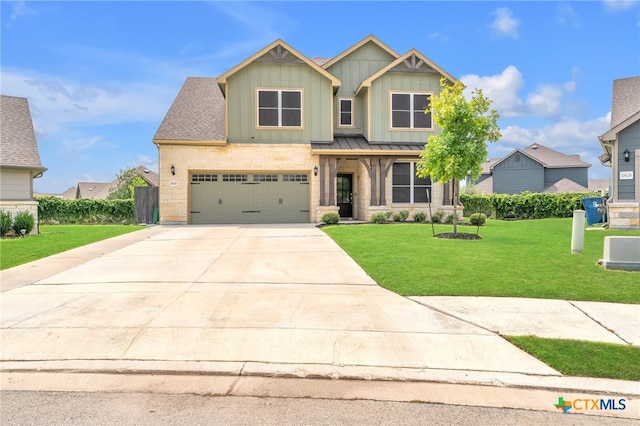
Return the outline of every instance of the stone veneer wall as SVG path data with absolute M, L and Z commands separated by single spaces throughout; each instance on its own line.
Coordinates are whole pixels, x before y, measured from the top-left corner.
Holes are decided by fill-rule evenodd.
M 608 203 L 609 225 L 610 229 L 640 229 L 640 203 L 631 202 L 623 203 L 625 202 Z
M 38 201 L 0 201 L 0 210 L 10 212 L 13 219 L 17 213 L 21 211 L 27 211 L 33 215 L 34 219 L 34 227 L 30 234 L 39 234 L 38 207 Z

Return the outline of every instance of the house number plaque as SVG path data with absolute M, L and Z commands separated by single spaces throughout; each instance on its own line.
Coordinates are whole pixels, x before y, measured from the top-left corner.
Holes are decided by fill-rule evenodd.
M 633 171 L 622 171 L 619 173 L 620 179 L 621 180 L 632 180 L 633 178 Z

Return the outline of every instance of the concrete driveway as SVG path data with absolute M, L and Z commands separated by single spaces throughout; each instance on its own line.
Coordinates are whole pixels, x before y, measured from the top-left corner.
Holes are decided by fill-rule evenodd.
M 378 286 L 338 245 L 314 225 L 248 225 L 240 226 L 156 226 L 71 251 L 2 272 L 1 319 L 1 371 L 147 372 L 196 373 L 285 377 L 379 379 L 524 386 L 566 389 L 584 389 L 597 392 L 631 388 L 632 384 L 567 378 L 487 329 L 400 296 Z

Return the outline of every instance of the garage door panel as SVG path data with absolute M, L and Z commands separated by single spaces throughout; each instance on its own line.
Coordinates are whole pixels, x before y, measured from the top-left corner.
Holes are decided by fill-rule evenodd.
M 211 172 L 192 174 L 192 180 L 190 197 L 191 205 L 190 222 L 196 224 L 233 223 L 287 223 L 291 222 L 304 223 L 309 221 L 309 193 L 308 174 L 264 174 L 247 172 L 243 173 L 224 174 Z

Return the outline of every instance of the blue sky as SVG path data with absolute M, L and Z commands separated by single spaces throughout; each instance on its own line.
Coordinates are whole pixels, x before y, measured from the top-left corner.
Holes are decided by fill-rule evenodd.
M 498 157 L 536 142 L 568 154 L 578 154 L 590 164 L 589 178 L 609 178 L 610 169 L 602 167 L 596 158 L 602 152 L 596 137 L 608 130 L 613 79 L 640 75 L 640 6 L 637 1 L 525 2 L 363 2 L 226 2 L 118 1 L 103 2 L 1 1 L 0 93 L 29 98 L 42 162 L 49 170 L 33 184 L 38 192 L 60 193 L 80 181 L 109 182 L 121 168 L 143 165 L 157 172 L 157 150 L 151 139 L 187 76 L 217 77 L 279 37 L 309 58 L 335 56 L 371 33 L 401 55 L 414 47 L 470 88 L 482 88 L 500 114 L 503 139 L 489 146 L 490 157 Z

